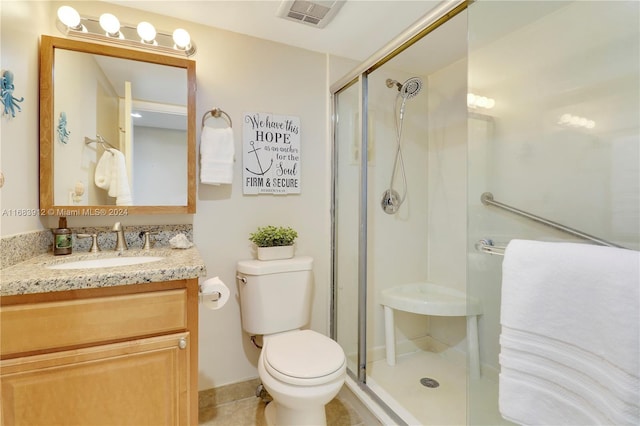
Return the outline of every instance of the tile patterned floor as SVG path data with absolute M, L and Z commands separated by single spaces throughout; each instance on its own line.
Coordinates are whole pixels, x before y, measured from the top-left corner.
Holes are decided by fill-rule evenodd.
M 258 379 L 237 384 L 199 392 L 199 426 L 266 426 L 264 415 L 265 403 L 259 398 L 255 396 L 255 389 L 259 383 Z M 333 426 L 364 426 L 365 424 L 356 410 L 346 399 L 339 395 L 326 406 L 327 424 Z

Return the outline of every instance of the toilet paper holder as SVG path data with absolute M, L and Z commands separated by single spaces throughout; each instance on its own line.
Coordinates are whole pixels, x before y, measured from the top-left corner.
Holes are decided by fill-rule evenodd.
M 215 292 L 204 294 L 200 289 L 199 296 L 199 300 L 200 302 L 204 301 L 204 297 L 207 296 L 211 295 L 215 296 L 215 299 L 211 299 L 210 301 L 219 301 L 222 296 L 220 292 L 216 291 L 213 291 Z
M 226 305 L 227 301 L 229 300 L 230 292 L 227 286 L 217 277 L 210 278 L 200 284 L 198 298 L 199 302 L 207 309 L 216 310 L 221 308 Z

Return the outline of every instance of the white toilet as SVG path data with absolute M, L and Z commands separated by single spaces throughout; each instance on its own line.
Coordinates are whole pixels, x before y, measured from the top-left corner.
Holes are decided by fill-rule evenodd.
M 249 260 L 237 262 L 237 273 L 243 329 L 251 335 L 263 335 L 263 345 L 258 362 L 258 372 L 263 385 L 274 399 L 267 405 L 265 413 L 267 424 L 281 426 L 326 425 L 325 405 L 335 397 L 343 385 L 346 375 L 346 357 L 340 345 L 333 340 L 315 331 L 299 329 L 309 323 L 312 292 L 312 271 L 313 259 L 309 257 L 295 257 L 290 259 L 265 261 Z

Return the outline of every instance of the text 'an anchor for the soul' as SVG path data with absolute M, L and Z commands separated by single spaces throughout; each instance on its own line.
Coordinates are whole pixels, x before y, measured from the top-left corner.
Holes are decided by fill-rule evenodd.
M 274 115 L 269 113 L 244 113 L 243 123 L 243 194 L 299 194 L 301 190 L 300 167 L 301 163 L 300 144 L 300 124 L 299 117 Z

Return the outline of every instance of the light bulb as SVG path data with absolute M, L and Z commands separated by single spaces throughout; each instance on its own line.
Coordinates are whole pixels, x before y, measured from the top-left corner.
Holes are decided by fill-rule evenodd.
M 65 5 L 60 7 L 57 12 L 58 19 L 65 25 L 70 28 L 76 29 L 80 29 L 80 21 L 81 19 L 79 14 L 74 8 Z
M 188 49 L 191 41 L 189 33 L 185 29 L 177 28 L 173 33 L 173 40 L 177 48 L 184 50 Z
M 151 23 L 143 21 L 138 24 L 137 28 L 137 32 L 143 42 L 150 44 L 153 43 L 156 36 L 156 31 L 154 27 Z
M 105 32 L 111 37 L 115 37 L 119 36 L 120 23 L 117 17 L 109 13 L 105 13 L 100 16 L 99 21 L 100 25 Z
M 475 107 L 476 97 L 473 93 L 468 93 L 467 96 L 467 106 L 471 107 Z

